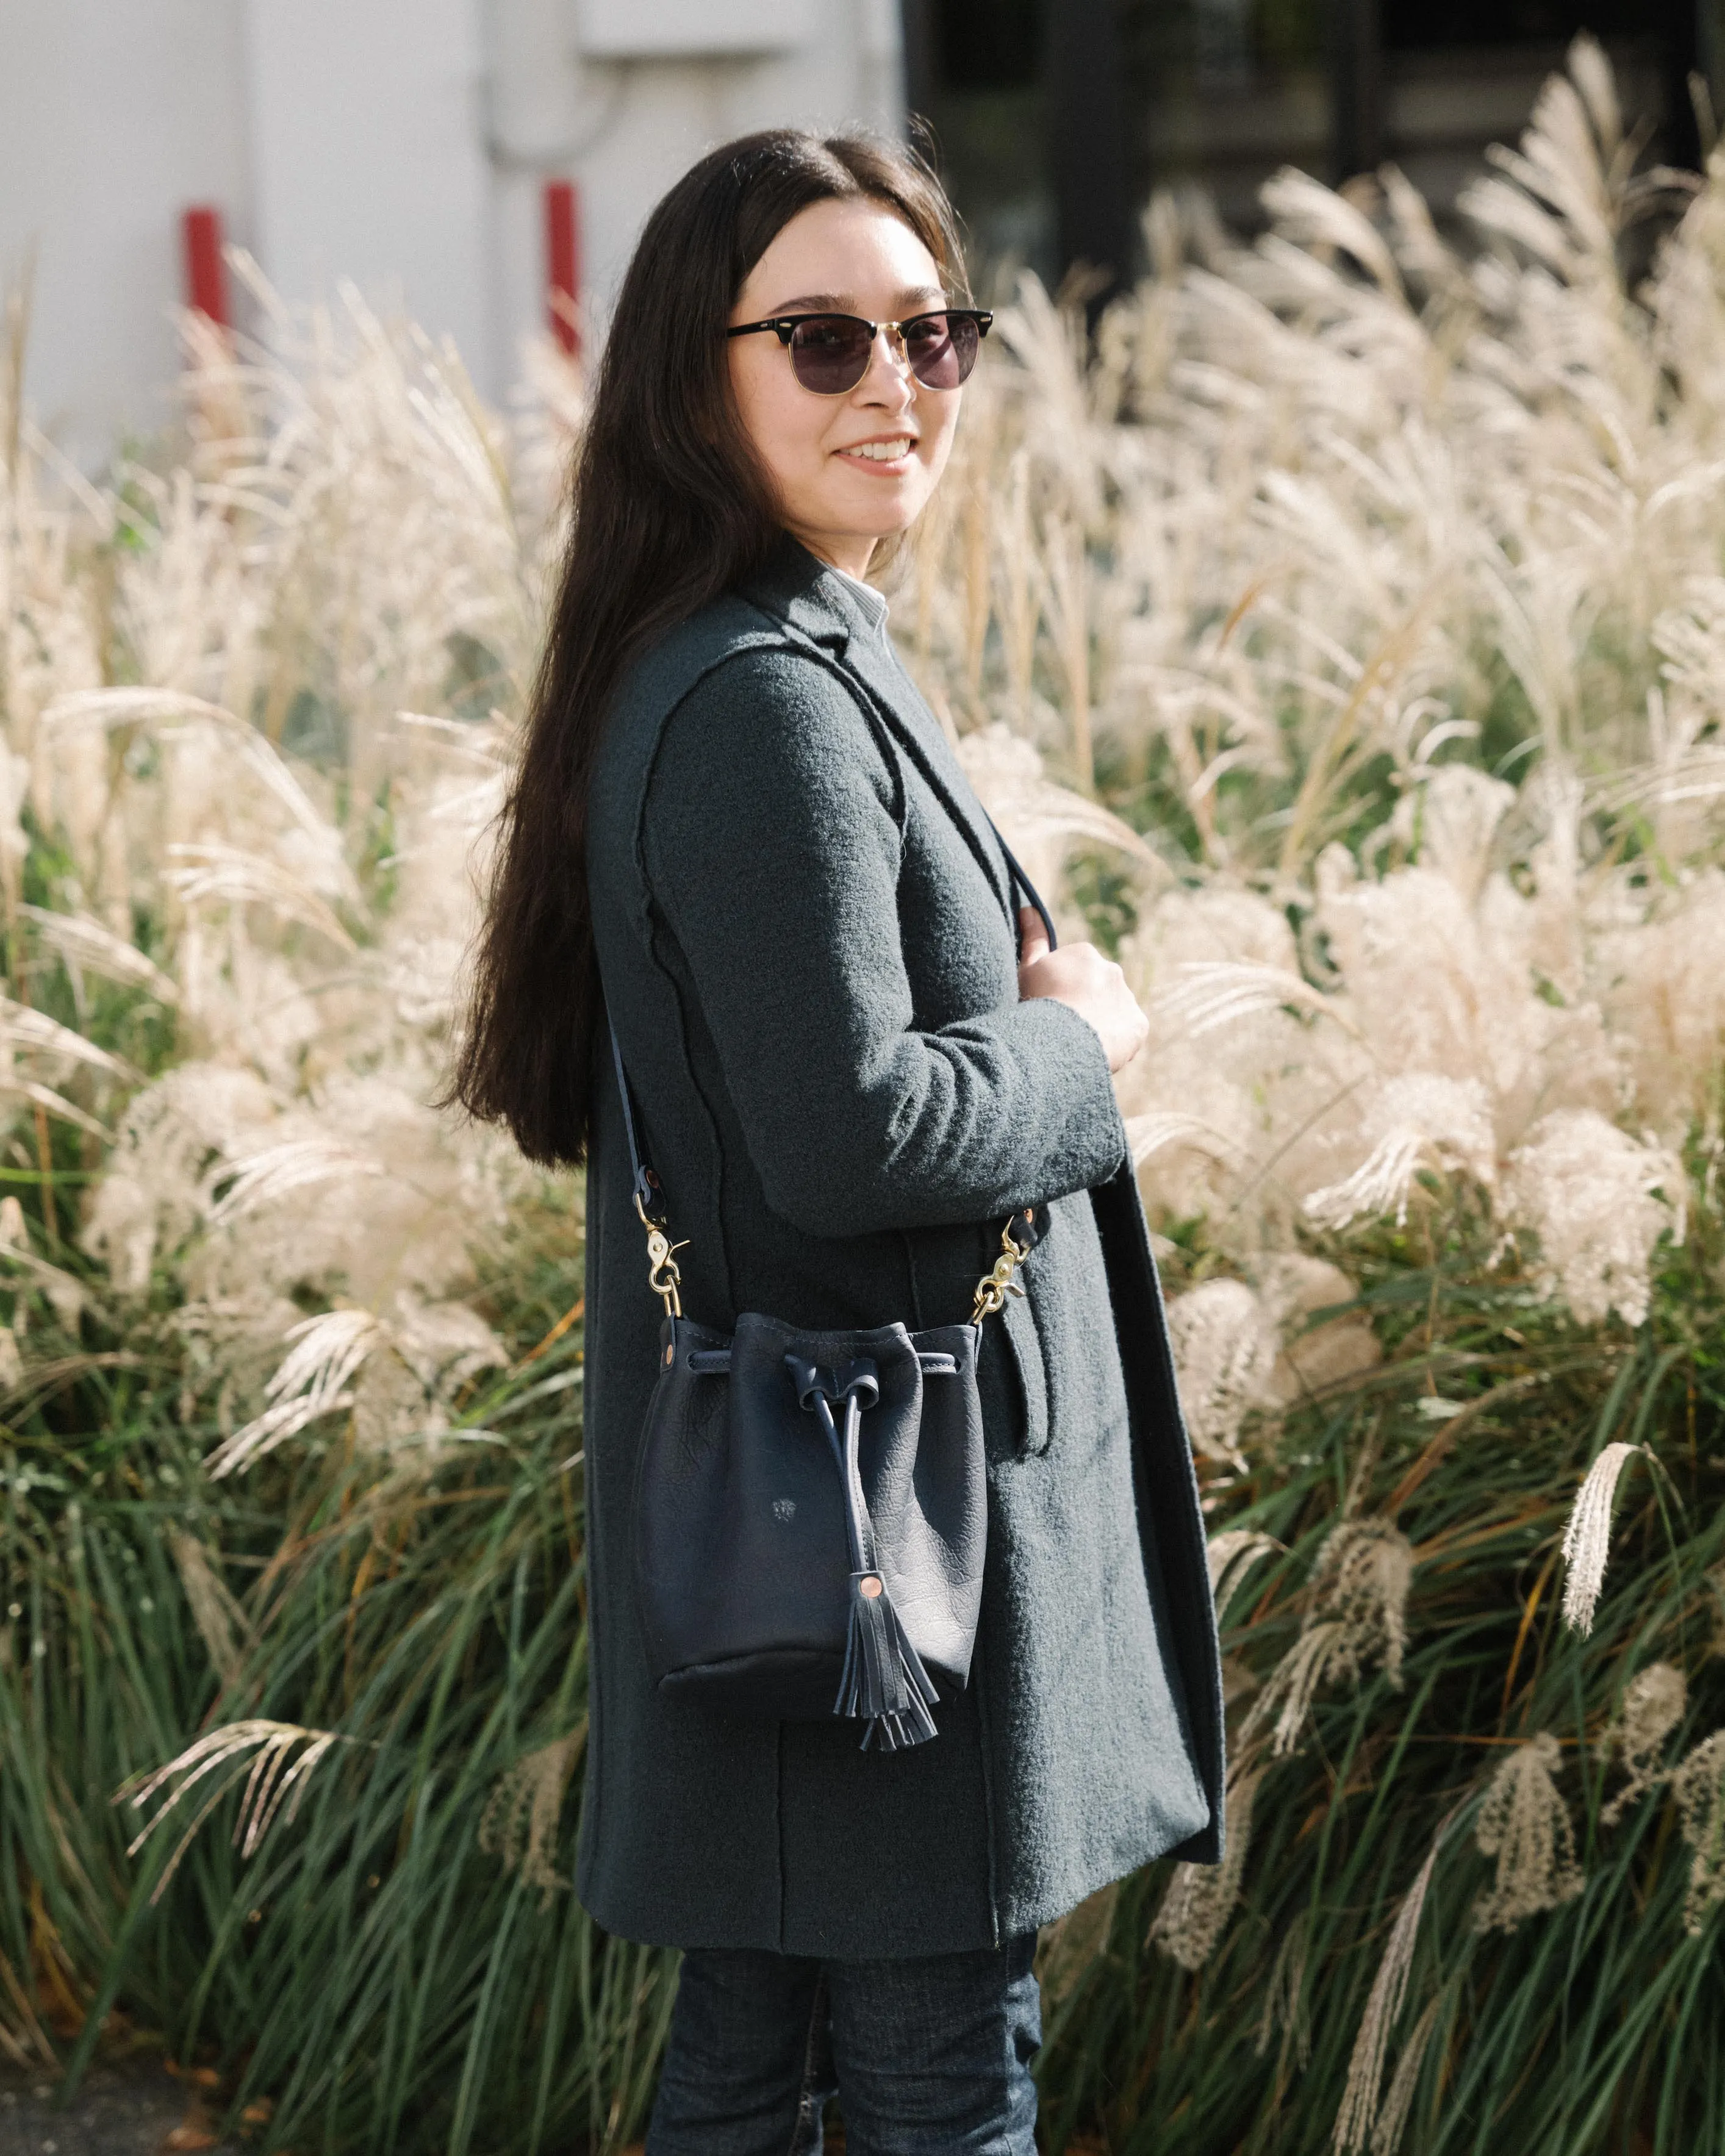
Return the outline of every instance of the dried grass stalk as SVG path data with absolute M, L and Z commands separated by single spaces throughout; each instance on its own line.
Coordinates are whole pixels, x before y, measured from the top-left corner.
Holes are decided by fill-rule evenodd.
M 1626 1769 L 1628 1778 L 1615 1798 L 1601 1809 L 1600 1820 L 1604 1825 L 1614 1825 L 1635 1800 L 1665 1778 L 1657 1771 L 1657 1758 L 1667 1738 L 1682 1720 L 1687 1707 L 1687 1685 L 1681 1671 L 1669 1663 L 1655 1663 L 1636 1674 L 1625 1690 L 1620 1716 L 1610 1738 Z
M 480 1849 L 499 1856 L 505 1870 L 516 1872 L 526 1885 L 541 1890 L 542 1907 L 548 1907 L 554 1893 L 568 1890 L 571 1882 L 556 1872 L 553 1856 L 564 1798 L 585 1743 L 585 1728 L 568 1733 L 521 1757 L 498 1780 L 488 1799 L 479 1825 L 478 1838 Z
M 1585 1638 L 1591 1631 L 1609 1558 L 1612 1506 L 1618 1481 L 1629 1460 L 1643 1448 L 1636 1445 L 1616 1441 L 1604 1447 L 1591 1466 L 1577 1495 L 1565 1530 L 1561 1550 L 1567 1570 L 1561 1614 L 1568 1628 Z
M 1414 2026 L 1372 2129 L 1369 2156 L 1397 2156 L 1409 2115 L 1419 2079 L 1443 2005 L 1440 1993 L 1430 2001 Z
M 1725 1902 L 1725 1730 L 1702 1741 L 1682 1762 L 1671 1778 L 1672 1794 L 1678 1805 L 1683 1835 L 1692 1852 L 1685 1910 L 1685 1928 L 1692 1936 L 1701 1933 L 1710 1911 Z
M 344 1738 L 339 1734 L 255 1717 L 229 1724 L 208 1733 L 162 1767 L 123 1786 L 111 1800 L 141 1810 L 154 1798 L 168 1790 L 155 1813 L 128 1845 L 127 1855 L 135 1856 L 207 1776 L 219 1777 L 186 1829 L 151 1894 L 151 1904 L 161 1898 L 199 1829 L 224 1796 L 244 1780 L 244 1789 L 232 1838 L 244 1858 L 254 1854 L 286 1800 L 288 1821 L 295 1819 L 311 1775 L 321 1761 Z
M 1561 1762 L 1561 1747 L 1548 1732 L 1510 1751 L 1493 1774 L 1478 1815 L 1475 1837 L 1481 1853 L 1497 1859 L 1494 1881 L 1476 1902 L 1472 1920 L 1477 1931 L 1512 1930 L 1532 1914 L 1549 1910 L 1580 1894 L 1585 1882 L 1576 1861 L 1574 1830 L 1567 1807 L 1553 1779 Z
M 1291 2048 L 1296 2065 L 1303 2071 L 1311 2061 L 1311 2022 L 1306 1999 L 1306 1981 L 1310 1945 L 1310 1912 L 1298 1912 L 1279 1943 L 1264 1989 L 1264 1999 L 1254 2048 L 1258 2056 L 1266 2056 L 1279 2032 Z
M 204 1543 L 182 1530 L 172 1535 L 171 1547 L 193 1620 L 224 1686 L 237 1683 L 253 1641 L 251 1627 L 242 1609 L 216 1570 Z
M 1224 1609 L 1249 1570 L 1264 1557 L 1281 1549 L 1284 1546 L 1266 1532 L 1248 1529 L 1227 1529 L 1209 1537 L 1206 1546 L 1211 1589 L 1219 1611 Z
M 1220 1866 L 1178 1864 L 1150 1928 L 1149 1938 L 1166 1957 L 1189 1972 L 1204 1966 L 1219 1943 L 1240 1895 L 1249 1849 L 1253 1807 L 1264 1771 L 1260 1768 L 1237 1766 L 1230 1780 L 1225 1808 L 1225 1856 Z
M 1332 2144 L 1337 2156 L 1353 2156 L 1367 2148 L 1378 2113 L 1378 2092 L 1390 2039 L 1405 1995 L 1420 1920 L 1432 1878 L 1442 1837 L 1441 1828 L 1415 1878 L 1402 1900 L 1369 1994 L 1352 2053 L 1343 2100 L 1333 2132 Z

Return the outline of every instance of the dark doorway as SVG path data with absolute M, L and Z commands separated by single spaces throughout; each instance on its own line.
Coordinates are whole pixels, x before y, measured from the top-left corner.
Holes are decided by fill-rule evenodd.
M 1051 284 L 1079 261 L 1131 274 L 1137 268 L 1137 215 L 1155 184 L 1202 184 L 1230 223 L 1247 229 L 1261 221 L 1257 190 L 1284 163 L 1337 181 L 1393 158 L 1445 218 L 1491 141 L 1516 139 L 1541 85 L 1583 28 L 1599 38 L 1614 64 L 1625 115 L 1649 129 L 1649 156 L 1694 165 L 1702 148 L 1689 78 L 1715 76 L 1721 60 L 1715 15 L 1725 0 L 904 0 L 909 102 L 933 125 L 941 164 L 983 262 L 1028 264 Z

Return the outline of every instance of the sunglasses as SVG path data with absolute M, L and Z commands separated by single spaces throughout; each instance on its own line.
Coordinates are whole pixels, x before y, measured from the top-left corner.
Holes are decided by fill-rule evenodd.
M 901 322 L 875 323 L 845 314 L 788 315 L 727 329 L 727 339 L 772 331 L 788 351 L 798 382 L 816 394 L 839 396 L 855 388 L 868 370 L 877 333 L 896 343 L 912 374 L 927 388 L 946 391 L 960 388 L 973 370 L 981 340 L 992 326 L 993 314 L 983 311 L 946 309 Z

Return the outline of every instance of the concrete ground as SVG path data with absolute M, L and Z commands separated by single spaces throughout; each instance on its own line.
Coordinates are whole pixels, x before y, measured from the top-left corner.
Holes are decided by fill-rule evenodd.
M 234 2143 L 218 2143 L 204 2117 L 196 2087 L 168 2074 L 157 2060 L 144 2058 L 92 2066 L 69 2108 L 56 2108 L 53 2082 L 46 2076 L 0 2062 L 0 2156 L 182 2156 L 182 2152 L 206 2151 L 208 2156 L 237 2156 Z

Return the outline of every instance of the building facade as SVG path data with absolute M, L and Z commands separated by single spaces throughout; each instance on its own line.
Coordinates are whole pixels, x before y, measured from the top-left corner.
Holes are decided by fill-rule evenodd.
M 1092 297 L 1142 264 L 1138 215 L 1153 187 L 1202 184 L 1230 223 L 1251 228 L 1263 181 L 1286 162 L 1342 181 L 1393 159 L 1466 240 L 1451 208 L 1491 141 L 1515 139 L 1542 80 L 1582 28 L 1602 38 L 1648 158 L 1694 162 L 1725 111 L 1725 0 L 0 0 L 0 286 L 18 286 L 34 262 L 26 393 L 37 419 L 86 465 L 168 419 L 177 356 L 172 311 L 189 295 L 184 216 L 209 211 L 291 305 L 328 295 L 339 278 L 455 341 L 483 394 L 499 399 L 517 375 L 522 337 L 545 324 L 553 271 L 600 326 L 643 218 L 661 192 L 706 146 L 760 125 L 864 123 L 896 133 L 910 110 L 930 120 L 942 171 L 971 231 L 981 289 L 998 297 L 1022 264 L 1053 283 L 1081 264 Z
M 303 305 L 348 277 L 373 300 L 454 336 L 482 393 L 501 398 L 516 376 L 521 340 L 547 319 L 546 184 L 572 182 L 577 281 L 583 308 L 601 320 L 647 209 L 679 172 L 709 145 L 760 125 L 862 122 L 894 132 L 904 124 L 898 0 L 8 0 L 0 10 L 0 285 L 32 287 L 25 396 L 39 422 L 86 464 L 167 421 L 177 357 L 173 311 L 187 295 L 184 214 L 194 206 L 216 211 L 225 238 L 248 249 L 285 300 Z

